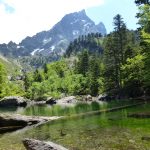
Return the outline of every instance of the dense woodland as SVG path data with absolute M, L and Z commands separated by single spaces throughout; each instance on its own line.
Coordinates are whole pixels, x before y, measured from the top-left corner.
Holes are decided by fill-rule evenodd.
M 100 94 L 107 94 L 114 98 L 120 99 L 121 98 L 130 98 L 139 97 L 145 95 L 150 95 L 150 26 L 150 4 L 148 0 L 136 0 L 135 2 L 138 8 L 139 8 L 139 12 L 136 17 L 139 19 L 138 24 L 141 26 L 136 31 L 132 31 L 128 29 L 121 15 L 117 14 L 113 19 L 114 31 L 104 37 L 103 37 L 98 33 L 94 34 L 94 33 L 82 36 L 70 43 L 64 57 L 57 61 L 47 64 L 45 60 L 41 59 L 43 67 L 32 71 L 25 71 L 21 72 L 21 79 L 12 78 L 8 80 L 8 75 L 4 64 L 0 64 L 0 97 L 11 95 L 17 95 L 24 96 L 31 99 L 40 100 L 51 96 L 57 98 L 68 95 L 80 95 L 91 94 L 92 96 L 96 96 Z

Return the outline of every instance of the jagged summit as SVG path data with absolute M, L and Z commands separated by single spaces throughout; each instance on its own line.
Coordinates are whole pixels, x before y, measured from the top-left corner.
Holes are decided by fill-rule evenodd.
M 15 56 L 26 56 L 39 54 L 42 55 L 62 55 L 66 50 L 70 42 L 77 38 L 81 35 L 86 35 L 89 33 L 94 33 L 99 32 L 103 35 L 107 34 L 106 33 L 105 25 L 101 22 L 97 25 L 87 16 L 85 10 L 80 10 L 82 11 L 71 13 L 66 15 L 56 24 L 49 30 L 40 32 L 35 35 L 31 37 L 27 37 L 21 41 L 22 42 L 17 45 L 16 45 L 12 42 L 7 45 L 3 45 L 3 48 L 1 48 L 2 44 L 0 45 L 0 51 L 2 52 L 1 50 L 6 51 L 11 51 L 12 55 L 14 52 Z
M 105 26 L 103 22 L 100 22 L 100 23 L 96 25 L 98 30 L 103 34 L 101 35 L 106 35 L 107 33 Z

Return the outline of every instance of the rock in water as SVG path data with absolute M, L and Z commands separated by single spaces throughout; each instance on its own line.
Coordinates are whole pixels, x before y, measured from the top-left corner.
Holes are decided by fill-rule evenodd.
M 0 133 L 4 133 L 10 131 L 15 131 L 15 130 L 23 128 L 27 126 L 37 125 L 42 124 L 48 121 L 49 121 L 55 120 L 63 117 L 59 116 L 61 117 L 56 116 L 50 117 L 30 116 L 26 116 L 17 114 L 11 115 L 13 114 L 8 115 L 10 114 L 0 114 Z
M 92 101 L 92 96 L 91 95 L 87 95 L 85 98 L 86 101 Z
M 50 104 L 51 105 L 56 104 L 56 100 L 51 97 L 49 97 L 48 99 L 47 97 L 46 104 Z
M 24 139 L 23 142 L 24 145 L 27 150 L 67 150 L 67 149 L 63 147 L 52 142 L 45 142 L 33 139 Z
M 9 107 L 12 106 L 26 106 L 27 104 L 27 99 L 23 98 L 24 97 L 14 96 L 10 96 L 8 97 L 4 97 L 4 98 L 0 100 L 0 106 L 8 107 L 9 105 Z
M 77 101 L 75 96 L 67 96 L 69 97 L 65 97 L 57 100 L 57 104 L 63 106 L 75 106 L 73 105 L 77 104 L 78 101 Z

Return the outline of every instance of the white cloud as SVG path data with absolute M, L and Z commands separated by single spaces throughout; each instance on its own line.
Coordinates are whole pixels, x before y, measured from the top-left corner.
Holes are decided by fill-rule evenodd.
M 102 5 L 104 2 L 104 0 L 52 0 L 3 0 L 3 2 L 9 6 L 10 6 L 16 10 L 12 12 L 14 13 L 10 13 L 6 12 L 5 4 L 4 6 L 1 2 L 0 4 L 0 21 L 1 19 L 0 28 L 0 43 L 4 42 L 8 42 L 11 40 L 16 41 L 14 42 L 19 42 L 28 35 L 31 36 L 42 30 L 48 30 L 66 14 L 71 12 L 78 11 L 82 9 L 85 9 L 90 7 Z

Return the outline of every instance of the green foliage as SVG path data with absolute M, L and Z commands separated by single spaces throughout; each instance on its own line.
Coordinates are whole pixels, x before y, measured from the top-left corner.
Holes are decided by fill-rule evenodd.
M 104 75 L 105 91 L 116 96 L 117 95 L 119 96 L 117 97 L 125 96 L 125 94 L 127 95 L 129 94 L 123 90 L 128 87 L 130 89 L 131 85 L 136 88 L 137 86 L 141 88 L 142 84 L 142 82 L 141 78 L 136 80 L 137 76 L 137 72 L 141 73 L 143 70 L 143 64 L 144 66 L 143 59 L 144 59 L 141 53 L 142 50 L 139 45 L 139 40 L 136 38 L 138 34 L 136 32 L 130 31 L 127 29 L 125 25 L 121 16 L 117 14 L 114 18 L 114 31 L 107 36 L 104 41 L 104 60 L 105 68 Z M 132 90 L 129 90 L 131 92 L 132 94 Z M 138 67 L 140 67 L 139 69 L 138 71 Z M 137 83 L 138 81 L 138 84 L 134 84 Z M 136 96 L 135 94 L 132 95 Z M 141 76 L 141 74 L 138 75 Z
M 82 75 L 80 74 L 74 74 L 73 69 L 74 68 L 69 68 L 69 66 L 66 61 L 62 60 L 49 64 L 47 64 L 47 71 L 40 70 L 36 70 L 35 72 L 31 74 L 27 74 L 25 80 L 25 84 L 27 88 L 26 95 L 29 98 L 34 99 L 38 99 L 36 100 L 42 99 L 46 97 L 53 96 L 51 97 L 57 98 L 61 97 L 62 94 L 66 95 L 69 94 L 73 95 L 80 94 L 84 94 L 86 90 L 87 79 Z
M 122 68 L 124 79 L 123 81 L 124 85 L 124 93 L 129 96 L 132 97 L 134 97 L 139 96 L 143 94 L 142 92 L 143 90 L 141 89 L 143 85 L 143 81 L 144 71 L 143 73 L 144 65 L 144 56 L 139 54 L 139 55 L 136 56 L 132 58 L 128 58 L 126 64 L 122 66 Z
M 43 71 L 36 69 L 36 71 L 34 73 L 34 81 L 36 82 L 40 82 L 44 81 L 44 77 L 45 79 Z
M 0 63 L 0 98 L 3 98 L 4 96 L 17 95 L 23 96 L 24 94 L 23 86 L 22 82 L 18 82 L 17 84 L 17 82 L 9 81 L 8 78 L 6 69 L 3 64 Z
M 77 64 L 77 70 L 76 68 L 77 72 L 77 73 L 82 74 L 85 76 L 86 76 L 89 69 L 89 55 L 87 50 L 84 50 L 81 54 L 80 56 L 79 54 L 79 60 Z
M 24 78 L 24 86 L 26 92 L 32 84 L 34 80 L 33 74 L 31 72 L 29 73 L 25 73 Z
M 31 99 L 39 100 L 44 99 L 51 96 L 55 98 L 59 98 L 64 95 L 79 95 L 90 94 L 94 96 L 98 95 L 99 89 L 99 82 L 98 80 L 100 76 L 100 65 L 98 57 L 96 55 L 90 56 L 87 50 L 84 50 L 79 56 L 76 62 L 71 63 L 69 59 L 64 59 L 48 64 L 44 65 L 44 69 L 36 69 L 34 72 L 25 74 L 24 83 L 25 88 L 26 92 L 26 97 L 30 98 Z
M 127 81 L 133 80 L 137 80 L 142 81 L 143 77 L 143 72 L 144 64 L 143 59 L 144 61 L 144 56 L 139 54 L 132 58 L 128 58 L 127 61 L 127 63 L 126 64 L 122 66 L 122 70 L 124 71 L 124 79 Z
M 92 56 L 91 61 L 90 59 L 89 72 L 89 81 L 90 85 L 89 83 L 90 89 L 90 93 L 92 96 L 96 96 L 98 94 L 99 90 L 99 84 L 98 79 L 100 75 L 100 67 L 98 63 L 98 61 L 96 57 L 97 56 Z
M 144 72 L 144 83 L 145 93 L 149 95 L 150 95 L 150 67 L 149 68 L 150 64 L 150 19 L 149 21 L 150 15 L 150 4 L 148 0 L 148 3 L 143 3 L 146 5 L 143 5 L 139 6 L 139 13 L 137 17 L 139 18 L 139 23 L 141 26 L 141 46 L 143 50 L 142 52 L 143 56 L 145 56 L 144 62 L 145 64 L 143 72 Z
M 0 63 L 0 97 L 2 97 L 6 95 L 7 90 L 6 89 L 7 79 L 7 75 L 5 67 L 4 68 L 3 64 Z

